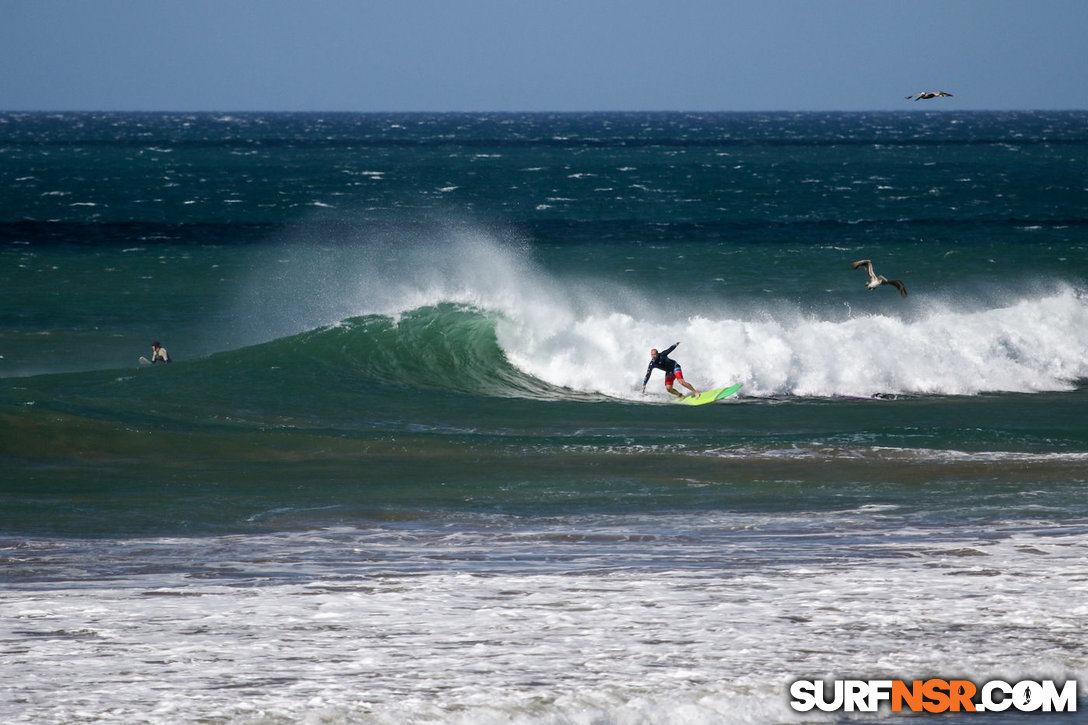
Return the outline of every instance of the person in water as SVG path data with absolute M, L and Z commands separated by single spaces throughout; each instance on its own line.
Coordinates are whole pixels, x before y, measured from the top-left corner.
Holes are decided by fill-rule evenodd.
M 153 352 L 150 361 L 152 364 L 159 363 L 170 363 L 171 361 L 166 349 L 162 347 L 158 341 L 154 341 L 152 345 Z
M 698 391 L 683 378 L 683 374 L 680 364 L 667 356 L 681 343 L 678 342 L 661 352 L 656 349 L 650 349 L 651 356 L 642 387 L 643 394 L 645 394 L 647 384 L 654 369 L 662 369 L 665 373 L 665 387 L 668 392 L 678 397 L 683 397 L 683 394 L 673 387 L 673 383 L 678 380 L 685 387 L 692 391 L 694 395 L 699 396 Z

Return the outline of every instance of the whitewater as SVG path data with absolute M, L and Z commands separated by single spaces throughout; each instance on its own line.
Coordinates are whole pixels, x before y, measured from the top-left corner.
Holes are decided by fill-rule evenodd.
M 972 298 L 949 288 L 917 291 L 897 308 L 876 297 L 887 289 L 859 295 L 864 275 L 849 273 L 844 250 L 819 250 L 841 261 L 833 289 L 821 291 L 818 279 L 803 287 L 805 298 L 761 295 L 745 277 L 737 284 L 721 277 L 718 269 L 694 277 L 695 293 L 687 294 L 682 283 L 663 306 L 653 290 L 610 277 L 595 280 L 590 273 L 546 268 L 518 238 L 503 238 L 484 228 L 455 228 L 421 241 L 397 239 L 395 256 L 366 241 L 322 249 L 282 250 L 275 263 L 292 271 L 279 285 L 265 269 L 252 276 L 261 281 L 244 296 L 246 307 L 261 311 L 251 325 L 272 335 L 290 335 L 371 315 L 386 317 L 396 330 L 403 318 L 451 306 L 465 314 L 460 324 L 477 326 L 477 334 L 494 334 L 505 361 L 522 374 L 555 388 L 622 399 L 635 399 L 651 346 L 663 348 L 676 342 L 690 379 L 705 389 L 745 382 L 744 396 L 974 395 L 990 392 L 1033 392 L 1071 390 L 1088 375 L 1088 299 L 1083 288 L 1063 281 L 1034 283 L 1029 290 L 981 291 Z M 270 303 L 274 299 L 291 300 L 287 305 Z M 469 366 L 494 363 L 467 360 Z

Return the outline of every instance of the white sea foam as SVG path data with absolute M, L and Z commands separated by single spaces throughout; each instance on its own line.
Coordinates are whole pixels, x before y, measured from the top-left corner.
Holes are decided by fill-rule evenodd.
M 831 461 L 840 460 L 852 460 L 869 461 L 885 464 L 892 463 L 908 463 L 1001 465 L 1010 463 L 1082 466 L 1088 462 L 1088 452 L 1051 452 L 1039 453 L 995 450 L 979 451 L 966 451 L 949 449 L 905 448 L 878 446 L 837 445 L 824 443 L 783 447 L 734 445 L 706 450 L 686 451 L 686 455 L 710 456 L 736 460 L 774 460 L 778 459 Z M 616 450 L 623 453 L 648 452 L 643 446 Z
M 661 521 L 648 533 L 635 521 L 604 527 L 570 521 L 553 531 L 343 530 L 279 536 L 40 544 L 5 553 L 24 576 L 0 592 L 1 675 L 17 697 L 0 699 L 0 718 L 9 723 L 178 722 L 723 723 L 812 722 L 787 706 L 787 685 L 796 678 L 963 677 L 977 681 L 1088 678 L 1088 582 L 1082 572 L 1088 537 L 1068 530 L 995 538 L 989 530 L 852 532 L 852 537 L 762 537 L 763 516 L 714 516 L 676 523 L 684 537 L 661 536 Z
M 1088 303 L 1068 288 L 1044 296 L 1016 301 L 1006 307 L 964 312 L 936 303 L 914 320 L 878 314 L 838 321 L 803 314 L 733 316 L 708 310 L 697 311 L 685 320 L 654 323 L 619 310 L 572 319 L 564 333 L 529 336 L 517 328 L 505 328 L 504 345 L 519 366 L 549 382 L 579 386 L 591 383 L 585 379 L 572 380 L 567 367 L 556 363 L 557 348 L 577 349 L 593 365 L 591 379 L 605 394 L 628 395 L 648 360 L 648 349 L 682 341 L 673 356 L 683 363 L 686 377 L 703 389 L 743 381 L 747 395 L 922 394 L 967 395 L 988 391 L 1072 390 L 1075 381 L 1088 375 Z
M 1073 389 L 1077 380 L 1088 377 L 1088 299 L 1069 286 L 984 309 L 963 310 L 942 302 L 932 302 L 909 318 L 879 313 L 842 319 L 788 308 L 733 312 L 723 303 L 701 303 L 688 308 L 686 318 L 672 319 L 653 311 L 638 291 L 610 285 L 519 279 L 516 295 L 480 295 L 474 303 L 504 313 L 498 336 L 510 360 L 520 369 L 549 383 L 617 397 L 630 397 L 638 392 L 651 347 L 662 349 L 676 341 L 682 342 L 672 356 L 683 364 L 686 378 L 702 389 L 744 382 L 746 395 L 828 396 L 838 394 L 919 394 L 968 395 L 993 391 L 1035 392 Z M 662 374 L 658 372 L 651 390 L 660 394 Z

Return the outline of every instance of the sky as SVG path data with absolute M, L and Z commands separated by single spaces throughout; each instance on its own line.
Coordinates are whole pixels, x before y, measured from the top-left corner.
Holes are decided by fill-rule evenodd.
M 1088 0 L 0 0 L 0 111 L 624 111 L 745 111 L 970 110 L 1088 110 Z M 913 102 L 904 96 L 925 90 L 945 90 L 954 97 Z

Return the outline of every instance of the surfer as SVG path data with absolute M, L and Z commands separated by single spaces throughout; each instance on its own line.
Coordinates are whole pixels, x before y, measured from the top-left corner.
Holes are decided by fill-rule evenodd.
M 852 263 L 852 268 L 857 269 L 864 266 L 866 268 L 869 278 L 866 287 L 871 291 L 882 285 L 887 284 L 895 287 L 899 290 L 901 297 L 907 297 L 907 292 L 905 286 L 901 280 L 890 280 L 881 275 L 875 274 L 871 260 L 864 259 Z
M 683 397 L 683 393 L 678 392 L 672 385 L 677 379 L 685 387 L 692 391 L 694 395 L 699 396 L 698 391 L 683 378 L 683 374 L 680 364 L 667 356 L 681 343 L 678 342 L 661 352 L 656 349 L 650 351 L 651 357 L 642 386 L 642 394 L 646 393 L 646 386 L 654 369 L 661 369 L 666 373 L 665 384 L 666 390 L 674 396 Z
M 151 364 L 160 363 L 170 363 L 171 361 L 166 349 L 162 347 L 159 341 L 155 341 L 152 345 L 153 353 L 150 360 Z

